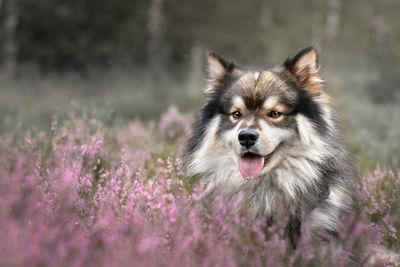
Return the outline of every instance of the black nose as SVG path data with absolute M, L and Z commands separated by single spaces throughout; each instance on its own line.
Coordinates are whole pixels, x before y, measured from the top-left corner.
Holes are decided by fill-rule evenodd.
M 257 139 L 258 139 L 259 135 L 256 131 L 247 129 L 248 130 L 243 130 L 239 133 L 238 138 L 239 141 L 242 146 L 249 147 L 253 146 L 255 144 Z

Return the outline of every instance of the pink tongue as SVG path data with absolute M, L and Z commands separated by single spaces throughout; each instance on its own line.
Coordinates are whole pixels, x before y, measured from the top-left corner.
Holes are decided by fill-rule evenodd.
M 252 155 L 245 155 L 245 156 L 239 158 L 239 167 L 241 174 L 244 179 L 249 180 L 257 179 L 259 176 L 263 167 L 264 163 L 264 159 L 262 156 Z

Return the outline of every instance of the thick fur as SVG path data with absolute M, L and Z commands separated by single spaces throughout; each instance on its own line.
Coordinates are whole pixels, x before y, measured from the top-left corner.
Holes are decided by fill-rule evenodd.
M 334 233 L 344 218 L 357 218 L 359 211 L 357 190 L 360 180 L 358 173 L 344 147 L 341 134 L 334 117 L 329 98 L 325 93 L 320 75 L 316 51 L 311 47 L 307 47 L 281 65 L 265 68 L 243 68 L 213 53 L 208 54 L 208 86 L 205 92 L 205 101 L 201 109 L 187 148 L 187 166 L 192 175 L 200 176 L 205 182 L 205 199 L 212 205 L 212 195 L 221 194 L 228 198 L 241 196 L 237 206 L 238 212 L 245 209 L 255 216 L 264 215 L 273 215 L 283 207 L 292 211 L 289 228 L 294 234 L 307 231 L 316 237 L 322 232 Z M 247 180 L 243 178 L 239 169 L 239 158 L 247 152 L 267 157 L 259 179 Z M 237 134 L 244 129 L 254 129 L 260 136 L 255 145 L 249 149 L 240 145 Z M 272 111 L 278 111 L 281 115 L 275 119 L 270 116 Z M 307 229 L 302 228 L 306 221 Z
M 229 197 L 236 195 L 240 192 L 248 192 L 247 196 L 239 203 L 240 208 L 248 207 L 254 215 L 273 214 L 279 203 L 296 207 L 297 212 L 301 217 L 308 215 L 312 229 L 317 231 L 321 228 L 334 230 L 339 218 L 345 215 L 356 214 L 358 210 L 357 203 L 356 186 L 360 179 L 343 145 L 328 99 L 322 88 L 322 81 L 319 76 L 316 54 L 314 48 L 306 48 L 280 66 L 264 69 L 244 69 L 214 54 L 209 54 L 209 84 L 206 90 L 206 100 L 199 114 L 193 135 L 188 144 L 188 167 L 192 174 L 200 175 L 206 182 L 206 196 L 216 191 Z M 238 168 L 237 137 L 239 130 L 245 128 L 258 128 L 264 141 L 264 155 L 274 151 L 258 180 L 248 181 L 242 178 Z M 283 118 L 276 120 L 270 120 L 264 116 L 270 109 L 281 109 Z M 236 108 L 249 115 L 236 122 L 232 120 L 231 113 Z
M 188 141 L 186 157 L 187 166 L 192 175 L 200 176 L 206 184 L 204 198 L 206 205 L 213 205 L 214 194 L 221 194 L 228 198 L 236 198 L 237 210 L 249 212 L 254 216 L 266 215 L 272 218 L 283 209 L 289 211 L 288 231 L 290 241 L 295 249 L 298 237 L 306 232 L 317 240 L 323 240 L 329 232 L 333 237 L 346 221 L 356 222 L 360 212 L 358 192 L 360 178 L 345 148 L 331 107 L 329 98 L 324 91 L 322 80 L 320 76 L 316 51 L 311 46 L 302 50 L 292 58 L 287 59 L 282 65 L 265 68 L 250 67 L 244 68 L 213 53 L 208 54 L 208 85 L 205 91 L 205 101 L 199 113 L 192 136 Z M 353 257 L 354 265 L 379 266 L 388 260 L 400 264 L 400 255 L 378 246 L 366 250 L 362 248 L 356 248 Z M 240 158 L 249 154 L 265 157 L 264 165 L 258 178 L 247 180 L 243 178 L 239 166 Z M 244 146 L 239 139 L 239 133 L 250 130 L 256 132 L 259 137 L 251 147 Z

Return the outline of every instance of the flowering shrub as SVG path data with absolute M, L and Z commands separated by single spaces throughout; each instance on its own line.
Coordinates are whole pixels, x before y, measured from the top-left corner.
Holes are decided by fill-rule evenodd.
M 400 206 L 399 200 L 400 184 L 400 169 L 396 172 L 389 170 L 383 170 L 378 166 L 374 171 L 374 172 L 364 177 L 363 184 L 363 190 L 367 205 L 365 211 L 373 225 L 378 224 L 385 234 L 382 237 L 388 246 L 396 249 L 400 247 L 400 212 L 399 214 Z
M 191 128 L 192 122 L 189 116 L 180 113 L 177 107 L 171 106 L 166 113 L 161 116 L 159 128 L 159 132 L 161 140 L 165 141 L 169 141 L 173 140 L 178 141 L 175 139 L 180 139 L 185 136 L 189 136 L 191 132 Z
M 285 241 L 285 213 L 273 224 L 267 226 L 267 218 L 252 219 L 248 216 L 234 212 L 234 202 L 217 197 L 215 206 L 210 210 L 204 210 L 201 200 L 202 185 L 186 175 L 177 152 L 182 150 L 183 142 L 165 144 L 157 141 L 160 134 L 166 140 L 173 137 L 184 141 L 191 120 L 171 108 L 158 126 L 154 124 L 144 125 L 137 121 L 122 128 L 106 127 L 98 120 L 81 117 L 72 118 L 59 125 L 53 123 L 51 133 L 32 132 L 3 135 L 0 139 L 0 266 L 241 266 L 292 266 L 297 265 L 324 266 L 334 264 L 343 265 L 349 262 L 349 252 L 356 243 L 364 242 L 363 234 L 373 228 L 378 230 L 384 242 L 393 248 L 398 248 L 400 225 L 398 195 L 400 191 L 400 174 L 379 169 L 366 177 L 363 188 L 367 207 L 365 213 L 373 223 L 353 223 L 350 234 L 339 250 L 333 243 L 317 250 L 307 245 L 311 242 L 308 236 L 302 236 L 296 251 L 290 251 Z M 177 121 L 182 131 L 170 132 L 169 127 Z

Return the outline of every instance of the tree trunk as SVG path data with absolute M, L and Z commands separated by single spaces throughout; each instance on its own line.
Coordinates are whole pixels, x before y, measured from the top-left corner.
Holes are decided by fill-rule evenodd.
M 320 55 L 322 55 L 323 51 L 322 50 L 322 29 L 321 25 L 323 25 L 324 19 L 324 15 L 323 17 L 324 11 L 324 2 L 319 0 L 313 0 L 312 3 L 313 10 L 312 15 L 312 34 L 311 39 L 312 45 L 316 47 Z
M 148 31 L 148 44 L 147 48 L 148 58 L 149 62 L 153 65 L 157 65 L 160 61 L 160 57 L 162 57 L 161 49 L 162 35 L 162 26 L 164 19 L 162 6 L 165 0 L 151 0 L 148 15 L 147 29 Z
M 323 57 L 325 64 L 330 61 L 334 53 L 334 50 L 336 46 L 336 41 L 339 29 L 341 22 L 341 17 L 343 2 L 343 0 L 328 0 L 328 7 L 325 26 L 323 34 L 322 47 L 323 53 Z
M 376 0 L 368 0 L 366 3 L 366 18 L 372 44 L 373 48 L 373 51 L 370 56 L 375 65 L 376 64 L 379 77 L 370 87 L 370 92 L 374 100 L 378 102 L 396 101 L 398 99 L 398 85 L 400 81 L 398 74 L 400 70 L 399 64 L 400 54 L 400 48 L 394 39 L 390 31 L 389 25 L 386 23 L 385 18 L 380 5 L 380 2 Z
M 397 53 L 398 49 L 396 49 L 394 40 L 393 39 L 388 26 L 384 18 L 379 1 L 373 0 L 368 0 L 366 5 L 367 21 L 372 41 L 379 56 L 386 57 L 399 57 L 399 54 Z
M 5 18 L 4 29 L 4 56 L 3 75 L 8 78 L 12 78 L 15 76 L 17 68 L 17 56 L 18 48 L 16 38 L 16 31 L 18 23 L 18 18 L 17 11 L 16 0 L 5 0 L 4 7 L 4 14 Z

